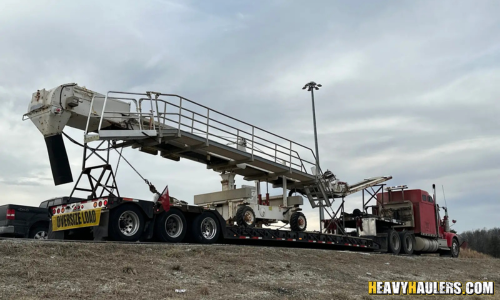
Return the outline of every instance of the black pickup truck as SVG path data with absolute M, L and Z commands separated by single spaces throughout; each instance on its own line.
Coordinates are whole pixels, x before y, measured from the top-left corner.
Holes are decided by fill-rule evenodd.
M 48 235 L 48 229 L 50 217 L 48 211 L 48 207 L 61 204 L 64 198 L 54 198 L 42 202 L 38 207 L 34 207 L 11 204 L 0 206 L 0 236 L 41 239 L 46 239 Z

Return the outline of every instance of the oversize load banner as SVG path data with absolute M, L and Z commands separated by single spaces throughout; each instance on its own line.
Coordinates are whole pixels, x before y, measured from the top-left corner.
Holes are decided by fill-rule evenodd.
M 101 209 L 95 209 L 76 212 L 52 216 L 52 231 L 59 231 L 77 228 L 85 227 L 98 226 L 100 221 Z
M 368 281 L 368 291 L 369 295 L 448 295 L 495 295 L 495 285 L 494 281 L 474 282 L 446 282 L 424 281 L 406 281 L 400 282 Z

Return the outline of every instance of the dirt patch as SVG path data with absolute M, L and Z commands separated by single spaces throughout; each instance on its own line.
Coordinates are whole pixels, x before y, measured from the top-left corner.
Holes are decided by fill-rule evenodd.
M 295 249 L 228 245 L 154 244 L 62 243 L 13 240 L 0 240 L 0 299 L 79 299 L 229 299 L 355 299 L 378 299 L 367 295 L 367 281 L 374 280 L 387 281 L 418 280 L 479 281 L 487 280 L 500 281 L 500 260 L 484 258 L 465 258 L 455 259 L 430 256 L 395 256 L 383 254 L 310 249 Z M 402 296 L 395 296 L 390 299 L 409 299 Z M 487 297 L 493 299 L 499 296 Z

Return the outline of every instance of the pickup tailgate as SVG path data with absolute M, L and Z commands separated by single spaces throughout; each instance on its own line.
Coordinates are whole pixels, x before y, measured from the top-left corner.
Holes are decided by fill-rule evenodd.
M 11 204 L 0 206 L 0 234 L 10 234 L 26 236 L 28 235 L 30 227 L 34 224 L 38 222 L 49 222 L 49 213 L 47 208 L 43 208 L 26 206 Z

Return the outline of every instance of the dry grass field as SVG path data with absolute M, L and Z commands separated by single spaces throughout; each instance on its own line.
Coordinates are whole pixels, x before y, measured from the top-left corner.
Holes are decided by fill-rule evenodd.
M 376 280 L 388 281 L 417 280 L 481 281 L 486 280 L 500 281 L 500 260 L 465 252 L 463 258 L 455 259 L 432 256 L 394 256 L 385 254 L 352 252 L 312 249 L 299 249 L 228 245 L 197 245 L 85 243 L 69 242 L 41 242 L 21 240 L 0 240 L 0 299 L 253 299 L 339 299 L 381 299 L 380 297 L 367 295 L 367 281 Z M 394 296 L 389 299 L 408 299 L 410 296 Z M 499 298 L 491 295 L 488 299 Z M 175 290 L 185 290 L 182 294 Z M 480 298 L 473 295 L 470 299 Z

